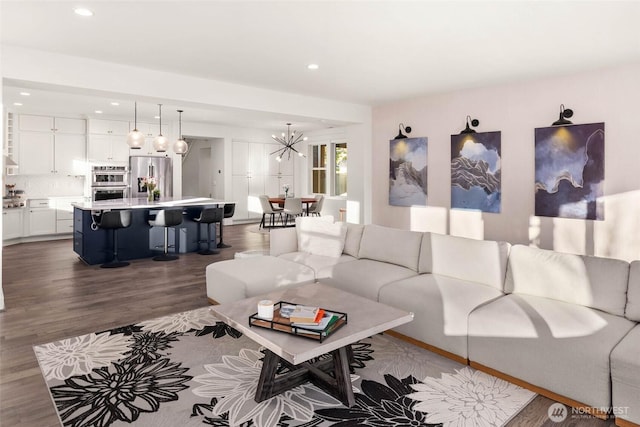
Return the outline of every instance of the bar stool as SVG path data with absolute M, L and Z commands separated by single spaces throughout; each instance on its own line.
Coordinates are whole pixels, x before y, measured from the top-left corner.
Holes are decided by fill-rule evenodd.
M 116 268 L 128 266 L 131 263 L 124 261 L 120 261 L 118 258 L 118 250 L 117 229 L 126 228 L 131 225 L 131 210 L 121 210 L 119 211 L 103 211 L 96 223 L 99 229 L 112 230 L 113 249 L 112 250 L 114 259 L 99 266 L 102 268 Z
M 148 222 L 150 226 L 164 227 L 164 254 L 156 256 L 152 258 L 155 261 L 168 261 L 175 260 L 179 258 L 177 255 L 168 255 L 168 247 L 176 247 L 173 245 L 169 245 L 168 238 L 168 231 L 169 227 L 174 227 L 181 224 L 183 220 L 182 218 L 183 214 L 182 209 L 161 209 L 156 216 L 154 220 L 150 219 Z
M 224 213 L 223 218 L 232 218 L 235 212 L 235 203 L 226 203 L 224 206 Z M 217 246 L 219 248 L 230 248 L 231 246 L 232 245 L 224 244 L 223 239 L 223 220 L 221 220 L 220 223 L 220 238 L 219 242 Z
M 199 218 L 194 218 L 194 221 L 198 223 L 198 245 L 203 241 L 200 238 L 200 224 L 206 224 L 207 228 L 207 249 L 198 251 L 199 255 L 211 255 L 221 253 L 217 250 L 212 250 L 211 247 L 210 226 L 213 222 L 215 228 L 215 223 L 220 222 L 221 224 L 223 217 L 223 208 L 205 208 L 202 210 Z

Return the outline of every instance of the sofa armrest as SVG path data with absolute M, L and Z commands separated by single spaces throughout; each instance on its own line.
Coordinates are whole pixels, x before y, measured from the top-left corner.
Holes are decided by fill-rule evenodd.
M 270 256 L 278 256 L 285 253 L 297 252 L 298 250 L 297 234 L 295 228 L 273 228 L 270 232 Z

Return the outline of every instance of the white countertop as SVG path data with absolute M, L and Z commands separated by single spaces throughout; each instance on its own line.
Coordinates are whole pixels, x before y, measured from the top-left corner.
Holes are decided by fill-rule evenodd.
M 222 207 L 226 203 L 234 203 L 227 201 L 202 197 L 193 197 L 186 196 L 182 197 L 164 197 L 157 201 L 148 201 L 146 197 L 142 198 L 132 198 L 100 201 L 73 203 L 74 207 L 84 210 L 108 210 L 131 209 L 158 209 L 174 207 L 183 207 L 209 205 L 216 205 Z

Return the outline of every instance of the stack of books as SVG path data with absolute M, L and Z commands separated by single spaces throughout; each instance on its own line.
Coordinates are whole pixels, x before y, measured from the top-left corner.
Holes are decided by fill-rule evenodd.
M 325 310 L 318 307 L 294 305 L 283 305 L 280 310 L 281 316 L 289 319 L 293 327 L 294 326 L 301 326 L 307 329 L 317 330 L 321 331 L 337 321 L 340 317 L 336 314 L 324 311 Z

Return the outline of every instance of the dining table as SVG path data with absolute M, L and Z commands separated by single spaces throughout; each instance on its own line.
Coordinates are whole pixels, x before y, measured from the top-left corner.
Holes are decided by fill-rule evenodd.
M 302 197 L 301 200 L 303 205 L 305 205 L 305 212 L 307 216 L 309 215 L 309 211 L 310 205 L 317 202 L 317 199 L 313 197 Z M 286 199 L 283 197 L 269 197 L 269 202 L 273 204 L 277 204 L 280 207 L 284 207 L 284 204 Z

